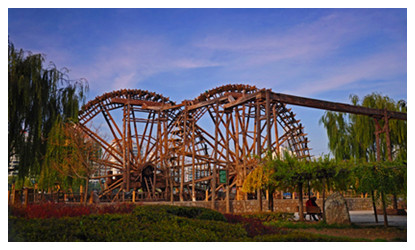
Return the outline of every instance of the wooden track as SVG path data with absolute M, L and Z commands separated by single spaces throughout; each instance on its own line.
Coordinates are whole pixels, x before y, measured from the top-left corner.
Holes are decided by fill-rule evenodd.
M 247 195 L 242 193 L 241 189 L 244 179 L 255 166 L 254 156 L 264 157 L 269 152 L 275 155 L 287 149 L 299 158 L 310 158 L 308 142 L 304 128 L 291 110 L 283 103 L 271 98 L 273 93 L 269 90 L 261 89 L 247 85 L 224 85 L 203 93 L 195 99 L 177 104 L 158 94 L 142 90 L 121 90 L 104 94 L 87 103 L 81 110 L 79 116 L 79 127 L 102 147 L 102 158 L 96 161 L 97 171 L 93 178 L 105 181 L 101 197 L 111 197 L 111 200 L 116 200 L 114 195 L 120 192 L 141 191 L 147 200 L 216 200 L 219 192 L 227 191 L 227 199 L 246 199 Z M 219 183 L 220 171 L 226 171 L 226 183 Z

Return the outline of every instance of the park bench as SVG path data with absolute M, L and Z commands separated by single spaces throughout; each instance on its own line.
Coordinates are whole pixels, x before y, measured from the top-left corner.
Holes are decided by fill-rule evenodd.
M 310 207 L 305 206 L 304 209 L 305 207 L 303 214 L 304 219 L 306 219 L 306 216 L 309 215 L 309 219 L 312 220 L 312 215 L 317 215 L 319 220 L 322 219 L 322 213 L 320 208 L 318 207 Z M 297 205 L 297 212 L 299 212 L 299 208 Z

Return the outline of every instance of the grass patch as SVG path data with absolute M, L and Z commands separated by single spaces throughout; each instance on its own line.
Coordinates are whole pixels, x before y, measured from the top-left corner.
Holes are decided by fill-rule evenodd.
M 371 241 L 366 239 L 356 239 L 298 231 L 295 229 L 310 228 L 353 228 L 353 226 L 335 225 L 328 225 L 322 222 L 316 223 L 292 222 L 284 220 L 288 217 L 275 214 L 246 215 L 222 214 L 216 211 L 204 208 L 154 205 L 127 207 L 111 207 L 104 210 L 92 207 L 73 207 L 73 211 L 64 207 L 48 207 L 48 213 L 43 213 L 36 207 L 29 210 L 9 213 L 9 223 L 8 233 L 9 241 L 44 242 L 80 241 L 95 242 L 123 242 L 127 241 L 138 242 L 144 241 L 149 242 L 204 242 L 208 241 L 223 242 L 229 241 L 236 242 L 253 241 L 308 242 Z M 283 221 L 279 221 L 275 218 L 283 218 Z
M 72 217 L 27 219 L 28 218 L 9 216 L 9 241 L 31 241 L 29 242 L 45 241 L 58 242 L 65 241 L 118 242 L 131 241 L 135 242 L 146 241 L 162 241 L 160 242 L 183 241 L 245 241 L 249 240 L 247 233 L 241 225 L 235 225 L 219 220 L 224 220 L 223 215 L 212 210 L 208 211 L 204 209 L 177 209 L 170 206 L 145 206 L 138 207 L 130 214 L 109 214 Z
M 266 235 L 256 236 L 254 241 L 269 242 L 366 242 L 371 240 L 360 238 L 362 239 L 358 239 L 346 237 L 334 236 L 319 234 L 304 232 L 291 231 L 285 234 L 277 235 Z
M 281 221 L 273 221 L 269 222 L 266 222 L 263 224 L 280 228 L 299 229 L 315 228 L 316 229 L 335 229 L 356 228 L 361 228 L 357 225 L 353 224 L 349 225 L 335 224 L 328 224 L 323 221 L 315 222 L 317 223 L 311 222 L 301 222 Z

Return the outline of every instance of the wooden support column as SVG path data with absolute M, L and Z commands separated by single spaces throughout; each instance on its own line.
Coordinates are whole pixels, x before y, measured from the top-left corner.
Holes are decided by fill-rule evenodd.
M 229 128 L 230 130 L 230 125 L 231 113 L 227 112 L 226 115 L 226 157 L 227 161 L 226 166 L 226 195 L 225 199 L 226 207 L 226 213 L 230 213 L 230 208 L 229 189 L 229 174 L 230 162 L 229 145 L 230 137 L 230 133 Z
M 28 188 L 24 188 L 23 190 L 24 198 L 24 207 L 27 207 L 28 203 L 28 197 L 29 199 L 28 194 Z
M 161 114 L 160 109 L 157 114 L 157 138 L 156 143 L 157 153 L 159 165 L 161 167 L 162 162 L 161 161 L 162 156 L 161 153 L 162 146 L 161 125 Z M 153 199 L 155 198 L 156 194 L 157 173 L 157 164 L 155 164 L 153 171 L 153 178 L 152 193 Z
M 80 202 L 82 203 L 84 200 L 83 189 L 83 185 L 80 185 Z
M 384 129 L 386 136 L 387 154 L 388 161 L 392 161 L 392 153 L 390 138 L 389 121 L 388 113 L 386 109 L 384 111 L 384 120 L 385 124 L 384 125 Z
M 381 159 L 380 137 L 380 133 L 382 133 L 382 131 L 380 128 L 379 122 L 375 117 L 376 132 L 375 130 L 376 138 L 376 158 L 378 163 L 380 163 Z M 383 209 L 384 219 L 384 226 L 386 227 L 388 226 L 388 222 L 386 210 L 386 205 L 385 198 L 383 192 L 381 192 L 381 200 Z M 377 216 L 376 209 L 375 210 L 375 216 Z
M 16 194 L 15 185 L 13 182 L 12 186 L 11 195 L 11 199 L 10 203 L 13 205 L 14 204 L 16 199 Z
M 384 122 L 385 120 L 384 128 L 386 140 L 387 151 L 387 155 L 388 161 L 392 162 L 392 152 L 390 139 L 389 120 L 388 112 L 385 108 L 384 113 Z M 393 194 L 393 207 L 394 209 L 398 209 L 397 200 L 396 194 Z
M 215 210 L 216 190 L 216 181 L 217 177 L 216 176 L 217 174 L 216 169 L 217 171 L 218 153 L 218 143 L 219 123 L 219 106 L 218 101 L 216 101 L 214 110 L 216 115 L 215 120 L 215 139 L 214 158 L 215 163 L 214 161 L 212 172 L 211 191 L 211 201 L 212 199 L 211 208 Z M 206 194 L 207 198 L 208 200 L 208 194 L 207 196 Z
M 271 151 L 272 140 L 271 133 L 271 115 L 270 98 L 270 90 L 267 90 L 266 93 L 266 114 L 267 132 L 267 150 L 270 151 Z
M 266 90 L 266 113 L 267 133 L 267 151 L 272 154 L 272 141 L 271 130 L 272 126 L 271 119 L 271 113 L 270 94 L 270 90 Z M 267 195 L 268 205 L 268 207 L 269 211 L 273 211 L 274 204 L 273 197 L 273 191 L 271 190 L 270 198 L 269 199 Z M 276 139 L 277 143 L 276 148 L 278 148 L 278 140 L 277 127 L 275 123 L 276 135 Z M 267 190 L 268 194 L 269 190 Z M 275 115 L 274 118 L 275 120 Z
M 261 117 L 260 109 L 260 105 L 259 100 L 257 100 L 256 107 L 255 122 L 256 120 L 256 144 L 257 148 L 256 152 L 259 157 L 261 157 L 262 152 L 261 151 L 262 147 L 261 146 L 261 124 L 260 115 Z
M 187 140 L 186 138 L 187 136 L 187 124 L 188 110 L 188 106 L 187 103 L 184 110 L 183 129 L 183 136 L 182 155 L 182 163 L 181 170 L 180 187 L 180 191 L 179 195 L 180 201 L 184 201 L 184 180 L 185 174 L 184 176 L 185 166 L 185 156 Z
M 130 190 L 130 179 L 131 163 L 130 158 L 134 156 L 129 155 L 132 151 L 132 146 L 131 125 L 130 117 L 131 111 L 131 106 L 129 102 L 127 104 L 127 125 L 126 123 L 127 129 L 127 144 L 126 151 L 127 161 L 126 168 L 127 166 L 126 173 L 126 179 L 127 177 L 126 184 L 126 192 L 129 192 Z
M 236 162 L 235 160 L 236 177 L 237 181 L 236 188 L 236 200 L 241 200 L 240 189 L 241 175 L 243 171 L 241 167 L 240 159 L 241 155 L 240 152 L 239 137 L 240 139 L 239 130 L 239 122 L 240 116 L 239 111 L 239 107 L 235 107 L 234 109 L 235 117 L 235 129 L 234 133 L 235 139 L 234 143 L 235 151 L 235 156 Z
M 196 201 L 195 184 L 195 150 L 196 152 L 195 143 L 195 121 L 196 120 L 192 119 L 192 155 L 192 201 Z
M 257 98 L 256 109 L 256 114 L 255 118 L 256 122 L 256 139 L 257 149 L 257 153 L 260 159 L 262 159 L 261 154 L 262 154 L 261 137 L 261 116 L 260 103 L 258 99 Z M 261 190 L 259 187 L 257 190 L 257 198 L 259 206 L 259 211 L 262 211 L 262 197 Z

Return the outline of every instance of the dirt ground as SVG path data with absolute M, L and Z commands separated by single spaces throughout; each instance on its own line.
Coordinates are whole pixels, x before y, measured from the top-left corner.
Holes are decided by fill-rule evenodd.
M 376 228 L 358 228 L 336 229 L 316 229 L 312 228 L 306 229 L 295 229 L 301 231 L 319 234 L 334 236 L 341 236 L 353 238 L 358 238 L 362 239 L 362 238 L 371 240 L 382 239 L 389 241 L 407 241 L 407 231 L 402 229 L 396 228 L 395 227 L 385 228 L 378 227 Z

